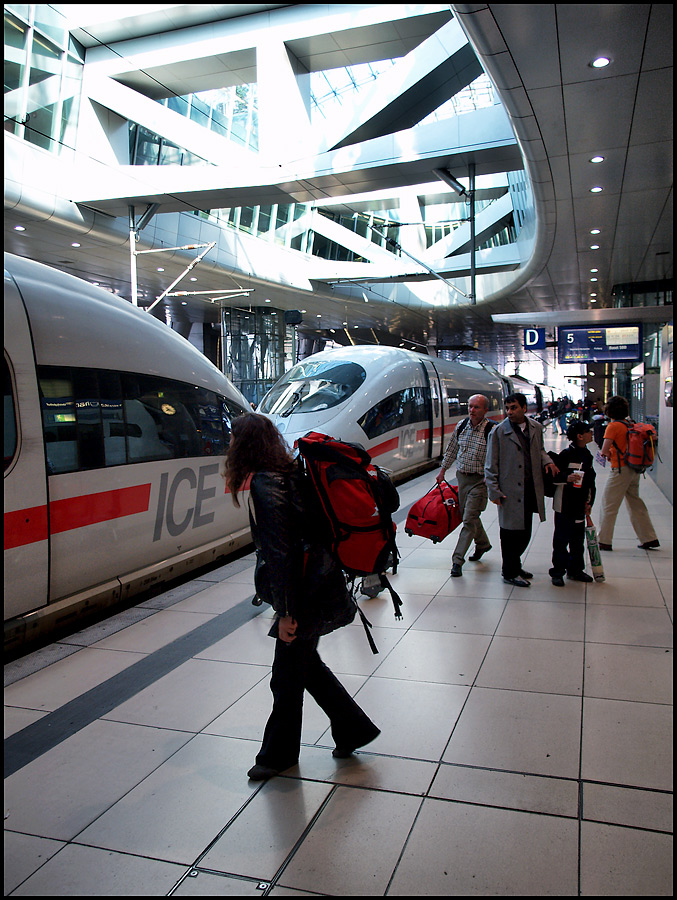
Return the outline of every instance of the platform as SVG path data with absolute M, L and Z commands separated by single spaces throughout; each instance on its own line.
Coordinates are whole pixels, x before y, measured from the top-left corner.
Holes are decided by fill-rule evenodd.
M 449 578 L 455 535 L 438 545 L 400 533 L 401 565 L 392 581 L 404 602 L 404 620 L 396 622 L 388 595 L 362 602 L 380 652 L 373 656 L 359 623 L 321 640 L 321 654 L 382 730 L 381 737 L 348 760 L 333 759 L 327 719 L 307 696 L 300 765 L 263 784 L 247 780 L 272 702 L 268 684 L 273 651 L 269 607 L 254 608 L 252 554 L 5 666 L 5 891 L 5 895 L 77 896 L 492 895 L 672 895 L 672 508 L 649 476 L 640 485 L 661 542 L 660 551 L 640 551 L 624 507 L 619 514 L 612 552 L 603 554 L 606 582 L 554 587 L 549 576 L 553 515 L 537 526 L 523 564 L 535 574 L 531 588 L 513 587 L 502 582 L 496 508 L 490 503 L 483 519 L 494 548 L 477 563 L 465 562 L 462 578 Z M 432 473 L 401 487 L 403 512 L 432 484 Z M 549 432 L 546 445 L 556 450 L 566 443 Z M 599 497 L 606 473 L 597 467 Z

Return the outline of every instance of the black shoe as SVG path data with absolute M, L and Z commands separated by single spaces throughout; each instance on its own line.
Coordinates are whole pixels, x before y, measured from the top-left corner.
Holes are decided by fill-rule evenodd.
M 525 579 L 531 579 L 534 577 L 533 574 L 523 569 L 520 569 L 520 576 Z
M 247 772 L 248 778 L 254 781 L 259 781 L 266 780 L 279 774 L 279 770 L 259 764 L 256 764 Z
M 469 557 L 469 561 L 475 562 L 480 560 L 483 555 L 491 549 L 492 549 L 491 545 L 487 546 L 487 547 L 480 549 L 476 547 L 474 554 Z
M 564 578 L 560 575 L 553 575 L 555 576 L 551 576 L 552 584 L 555 586 L 565 586 Z
M 460 564 L 454 563 L 451 568 L 451 572 L 450 573 L 452 577 L 462 577 L 462 568 Z
M 341 747 L 337 746 L 332 752 L 332 757 L 341 759 L 349 757 L 357 749 L 364 746 L 374 740 L 380 735 L 381 731 L 374 725 L 374 729 L 370 736 L 349 747 Z
M 567 573 L 567 579 L 571 580 L 588 583 L 593 582 L 594 579 L 585 572 L 578 573 Z
M 530 582 L 526 581 L 523 577 L 518 576 L 514 578 L 507 578 L 503 575 L 503 581 L 508 584 L 523 587 L 531 587 Z
M 637 546 L 641 549 L 649 550 L 652 549 L 657 549 L 660 547 L 660 543 L 658 539 L 653 540 L 649 541 Z
M 612 551 L 613 549 L 611 544 L 599 543 L 599 546 L 600 550 L 608 551 Z

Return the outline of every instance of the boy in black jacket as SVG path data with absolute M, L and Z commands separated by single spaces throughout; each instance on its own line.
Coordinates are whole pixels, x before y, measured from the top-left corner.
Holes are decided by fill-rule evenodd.
M 555 525 L 554 524 L 552 566 L 549 571 L 553 585 L 564 586 L 564 573 L 573 581 L 592 582 L 593 578 L 584 572 L 585 516 L 590 513 L 595 496 L 595 474 L 593 466 L 593 458 L 586 445 L 593 440 L 592 428 L 588 422 L 575 421 L 567 429 L 566 436 L 571 441 L 570 445 L 556 456 L 552 455 L 560 473 L 553 478 L 556 486 L 553 502 Z M 582 484 L 580 475 L 575 475 L 577 471 L 582 473 Z

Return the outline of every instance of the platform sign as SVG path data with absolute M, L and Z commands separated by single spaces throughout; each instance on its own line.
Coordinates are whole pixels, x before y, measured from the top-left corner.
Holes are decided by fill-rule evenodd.
M 642 348 L 642 330 L 639 324 L 591 327 L 579 326 L 558 328 L 558 363 L 581 363 L 632 360 L 641 360 Z
M 545 328 L 528 328 L 524 330 L 524 349 L 530 350 L 545 349 L 546 345 L 546 332 Z

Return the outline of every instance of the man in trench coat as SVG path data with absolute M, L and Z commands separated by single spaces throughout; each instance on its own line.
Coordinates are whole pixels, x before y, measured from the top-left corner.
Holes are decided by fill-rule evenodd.
M 553 475 L 559 471 L 544 449 L 542 425 L 526 416 L 527 402 L 524 394 L 516 393 L 505 398 L 506 419 L 489 434 L 485 467 L 485 478 L 490 500 L 499 506 L 498 510 L 504 582 L 522 587 L 529 587 L 532 574 L 522 568 L 521 557 L 530 542 L 533 512 L 538 512 L 541 521 L 545 521 L 543 470 L 548 469 Z

